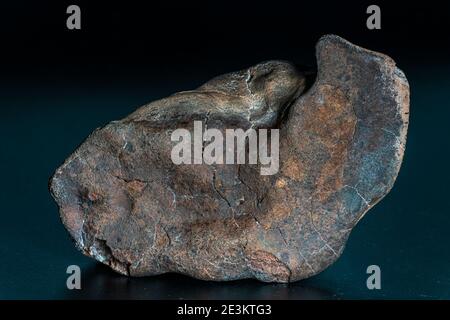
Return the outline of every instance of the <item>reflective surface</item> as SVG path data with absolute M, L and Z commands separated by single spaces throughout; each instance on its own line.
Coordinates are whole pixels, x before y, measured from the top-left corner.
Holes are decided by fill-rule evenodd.
M 85 272 L 83 280 L 83 290 L 77 291 L 69 291 L 64 287 L 60 296 L 64 298 L 87 299 L 94 299 L 99 297 L 109 299 L 329 299 L 333 297 L 332 293 L 326 290 L 315 287 L 306 281 L 288 285 L 278 284 L 267 284 L 252 280 L 233 281 L 224 283 L 200 281 L 182 275 L 172 274 L 143 278 L 129 278 L 118 275 L 101 265 L 89 266 Z

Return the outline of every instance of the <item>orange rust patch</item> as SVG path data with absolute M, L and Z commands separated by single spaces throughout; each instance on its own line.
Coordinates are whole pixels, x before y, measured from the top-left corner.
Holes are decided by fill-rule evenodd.
M 147 183 L 137 180 L 133 180 L 129 182 L 128 181 L 127 186 L 129 191 L 131 195 L 136 196 L 140 194 L 144 189 L 146 187 Z
M 291 211 L 291 208 L 284 203 L 279 201 L 278 203 L 277 201 L 271 209 L 271 213 L 270 211 L 269 216 L 273 217 L 274 221 L 278 221 L 282 220 L 286 217 L 290 215 Z
M 82 226 L 83 222 L 82 212 L 77 208 L 75 207 L 68 207 L 66 208 L 65 208 L 62 215 L 61 215 L 64 221 L 64 223 L 69 232 L 74 239 L 77 240 L 81 231 Z
M 282 178 L 281 178 L 277 180 L 275 184 L 276 187 L 279 188 L 284 188 L 286 185 L 286 181 Z
M 316 181 L 316 193 L 320 201 L 324 201 L 334 192 L 342 187 L 343 166 L 340 165 L 345 162 L 347 157 L 347 153 L 355 130 L 357 119 L 353 112 L 352 107 L 344 93 L 340 89 L 330 86 L 323 86 L 319 95 L 319 99 L 323 99 L 319 107 L 311 116 L 311 121 L 308 121 L 308 128 L 317 134 L 321 142 L 328 152 L 329 158 L 322 168 L 319 176 Z
M 155 241 L 153 245 L 159 250 L 165 247 L 170 244 L 170 239 L 165 230 L 159 225 L 158 225 L 155 230 Z
M 282 168 L 281 170 L 283 175 L 292 179 L 296 181 L 301 181 L 305 178 L 305 173 L 303 169 L 299 160 L 292 157 L 288 159 L 282 164 Z
M 88 198 L 89 200 L 94 202 L 100 199 L 101 199 L 101 195 L 98 193 L 92 191 L 88 193 Z
M 273 279 L 273 281 L 288 282 L 290 277 L 290 271 L 287 266 L 271 253 L 261 250 L 251 251 L 247 253 L 247 257 L 249 264 L 250 268 L 258 272 L 263 273 Z

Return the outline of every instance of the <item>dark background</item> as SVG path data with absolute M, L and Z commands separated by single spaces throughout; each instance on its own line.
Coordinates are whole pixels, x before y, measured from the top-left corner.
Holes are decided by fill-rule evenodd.
M 400 2 L 363 1 L 358 2 L 298 0 L 290 2 L 277 0 L 272 2 L 189 2 L 148 1 L 146 5 L 129 1 L 119 2 L 60 1 L 53 3 L 42 1 L 16 2 L 0 5 L 0 164 L 2 184 L 0 192 L 0 299 L 140 298 L 243 299 L 346 299 L 450 299 L 450 214 L 448 206 L 450 116 L 449 103 L 450 77 L 450 4 L 442 1 Z M 177 275 L 168 275 L 138 279 L 119 276 L 76 251 L 59 219 L 57 208 L 47 189 L 48 177 L 93 129 L 126 115 L 141 105 L 178 91 L 195 88 L 213 76 L 241 69 L 268 59 L 285 59 L 308 68 L 315 68 L 314 46 L 320 36 L 327 33 L 337 34 L 358 45 L 388 54 L 406 74 L 411 86 L 411 109 L 407 148 L 402 168 L 394 188 L 354 229 L 343 255 L 334 265 L 315 277 L 288 285 L 266 284 L 250 280 L 221 283 L 204 282 Z M 82 269 L 82 291 L 68 291 L 65 286 L 67 265 L 78 264 Z M 82 30 L 66 30 L 66 7 L 74 3 L 81 7 Z M 366 289 L 366 267 L 372 264 L 380 265 L 382 273 L 382 290 Z M 377 3 L 381 8 L 382 30 L 366 29 L 366 7 Z

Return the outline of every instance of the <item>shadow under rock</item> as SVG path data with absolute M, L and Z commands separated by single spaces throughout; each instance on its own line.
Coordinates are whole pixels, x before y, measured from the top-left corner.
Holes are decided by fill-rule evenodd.
M 101 264 L 95 264 L 82 271 L 81 290 L 69 290 L 64 287 L 63 298 L 68 299 L 185 299 L 204 299 L 217 300 L 240 299 L 260 300 L 269 299 L 296 299 L 300 300 L 307 299 L 321 300 L 336 297 L 330 292 L 310 285 L 307 280 L 289 284 L 275 284 L 265 283 L 250 279 L 226 282 L 215 282 L 198 280 L 187 276 L 176 274 L 166 274 L 157 276 L 137 278 L 132 278 L 120 275 Z

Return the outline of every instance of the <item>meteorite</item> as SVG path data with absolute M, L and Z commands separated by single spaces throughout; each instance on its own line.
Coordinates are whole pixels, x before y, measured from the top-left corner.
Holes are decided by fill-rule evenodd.
M 405 76 L 388 56 L 358 47 L 335 35 L 326 35 L 319 40 L 316 47 L 318 69 L 315 81 L 310 87 L 306 87 L 305 75 L 288 62 L 270 61 L 239 71 L 216 77 L 195 90 L 178 93 L 143 106 L 122 120 L 112 122 L 92 133 L 86 140 L 56 171 L 50 182 L 50 190 L 59 207 L 62 221 L 80 251 L 125 275 L 144 276 L 175 272 L 206 280 L 227 280 L 254 278 L 267 282 L 289 282 L 307 278 L 324 270 L 340 256 L 351 231 L 364 214 L 390 191 L 399 171 L 405 148 L 409 108 L 409 87 Z M 215 128 L 223 132 L 227 129 L 279 129 L 279 171 L 272 175 L 260 175 L 261 164 L 206 164 L 176 165 L 171 160 L 171 133 L 182 127 L 192 133 L 194 121 L 202 121 L 203 128 Z

